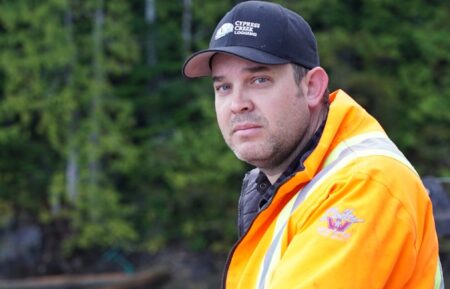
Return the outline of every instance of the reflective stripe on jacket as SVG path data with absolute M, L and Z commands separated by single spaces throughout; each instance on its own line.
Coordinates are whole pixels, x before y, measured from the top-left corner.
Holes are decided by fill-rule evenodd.
M 257 215 L 247 231 L 235 246 L 230 256 L 226 273 L 226 289 L 341 288 L 381 288 L 402 289 L 411 288 L 422 289 L 443 288 L 442 275 L 438 260 L 438 245 L 430 200 L 415 170 L 386 135 L 376 120 L 341 90 L 330 95 L 330 108 L 325 127 L 319 142 L 314 150 L 304 162 L 305 169 L 296 173 L 278 188 L 269 205 Z

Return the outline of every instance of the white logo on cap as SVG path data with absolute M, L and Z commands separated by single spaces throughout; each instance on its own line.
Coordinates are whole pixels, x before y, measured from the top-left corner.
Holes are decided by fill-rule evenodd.
M 234 27 L 233 24 L 229 23 L 224 23 L 217 31 L 215 36 L 215 40 L 216 40 L 232 32 L 233 32 Z
M 235 21 L 234 34 L 239 35 L 243 35 L 257 37 L 257 35 L 258 35 L 256 30 L 260 28 L 261 27 L 260 23 L 251 22 L 247 21 Z
M 261 27 L 260 23 L 251 22 L 245 21 L 235 21 L 234 25 L 231 23 L 225 23 L 218 29 L 214 38 L 216 40 L 217 40 L 232 32 L 237 35 L 241 35 L 257 37 L 258 34 L 255 30 L 259 29 Z

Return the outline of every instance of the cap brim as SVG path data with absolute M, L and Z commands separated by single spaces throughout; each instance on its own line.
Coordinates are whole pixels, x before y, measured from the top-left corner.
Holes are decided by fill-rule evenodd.
M 210 59 L 214 54 L 219 53 L 225 53 L 230 54 L 255 62 L 263 64 L 282 64 L 289 63 L 290 61 L 273 55 L 253 48 L 248 47 L 236 46 L 226 46 L 228 47 L 214 48 L 208 49 L 200 51 L 194 54 L 186 60 L 183 67 L 182 72 L 185 77 L 192 78 L 207 76 L 211 75 Z

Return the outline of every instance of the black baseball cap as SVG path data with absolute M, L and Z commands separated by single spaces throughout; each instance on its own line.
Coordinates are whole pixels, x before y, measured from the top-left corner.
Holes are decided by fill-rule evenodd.
M 308 23 L 298 14 L 278 4 L 261 1 L 246 1 L 236 5 L 226 14 L 218 24 L 210 40 L 209 48 L 195 53 L 188 58 L 184 64 L 182 71 L 184 76 L 191 78 L 211 75 L 211 58 L 218 52 L 231 54 L 255 62 L 263 64 L 279 64 L 294 63 L 310 69 L 320 65 L 316 40 L 314 35 Z

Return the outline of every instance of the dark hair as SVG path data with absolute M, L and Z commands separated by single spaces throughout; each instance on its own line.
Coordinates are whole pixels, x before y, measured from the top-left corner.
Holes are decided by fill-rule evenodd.
M 308 72 L 310 69 L 304 67 L 300 65 L 292 63 L 294 79 L 297 85 L 300 85 L 300 83 L 303 78 Z M 322 98 L 323 102 L 327 107 L 328 105 L 329 96 L 330 92 L 329 89 L 327 88 L 324 93 Z
M 295 81 L 297 85 L 300 85 L 300 83 L 303 77 L 308 73 L 309 69 L 306 68 L 300 65 L 299 65 L 292 63 L 294 78 Z

